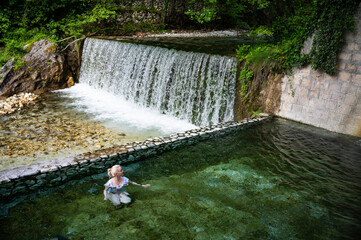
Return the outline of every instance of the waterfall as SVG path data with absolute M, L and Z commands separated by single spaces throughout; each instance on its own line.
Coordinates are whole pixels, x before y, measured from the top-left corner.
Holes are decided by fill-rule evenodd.
M 204 126 L 233 119 L 233 110 L 235 95 L 235 87 L 237 59 L 216 55 L 180 51 L 158 47 L 115 41 L 87 38 L 84 44 L 82 62 L 79 82 L 87 84 L 97 89 L 101 89 L 121 97 L 126 100 L 148 108 L 155 109 L 161 113 L 174 116 L 180 119 L 186 120 L 198 126 Z

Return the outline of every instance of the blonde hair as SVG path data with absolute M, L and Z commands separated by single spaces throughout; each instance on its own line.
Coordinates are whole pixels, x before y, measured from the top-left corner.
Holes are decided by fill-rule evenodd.
M 115 175 L 120 171 L 121 167 L 120 165 L 115 165 L 113 166 L 111 167 L 113 168 L 108 169 L 108 175 L 111 177 L 117 176 Z

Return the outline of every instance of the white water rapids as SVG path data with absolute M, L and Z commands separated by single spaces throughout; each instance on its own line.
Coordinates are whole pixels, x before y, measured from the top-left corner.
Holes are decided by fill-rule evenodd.
M 131 104 L 131 108 L 148 109 L 161 115 L 172 116 L 198 126 L 204 126 L 233 119 L 233 109 L 235 96 L 236 66 L 237 62 L 235 58 L 199 53 L 187 52 L 157 47 L 121 42 L 89 38 L 85 41 L 82 59 L 80 78 L 79 82 L 92 88 L 107 93 L 112 96 L 113 100 L 103 99 L 108 101 L 100 111 L 104 110 L 104 114 L 110 114 L 106 109 L 111 108 L 116 109 L 121 105 Z M 140 117 L 142 122 L 158 122 L 157 118 L 151 119 L 155 116 L 144 115 Z M 134 120 L 134 116 L 125 116 Z
M 132 134 L 148 136 L 156 136 L 178 132 L 196 128 L 198 127 L 184 120 L 181 120 L 174 117 L 163 114 L 149 108 L 143 107 L 126 100 L 121 96 L 115 95 L 104 90 L 94 88 L 88 85 L 80 83 L 70 88 L 58 91 L 58 92 L 62 93 L 62 97 L 67 97 L 72 99 L 72 103 L 66 104 L 86 113 L 91 119 L 101 123 L 105 126 L 111 129 L 115 129 L 128 134 Z

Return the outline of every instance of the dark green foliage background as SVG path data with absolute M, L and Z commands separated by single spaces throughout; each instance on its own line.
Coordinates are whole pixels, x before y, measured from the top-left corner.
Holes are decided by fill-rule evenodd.
M 70 41 L 65 41 L 58 43 L 64 45 L 68 42 L 91 33 L 108 34 L 115 31 L 114 27 L 118 27 L 114 23 L 117 11 L 121 12 L 119 5 L 122 0 L 26 0 L 5 0 L 0 9 L 0 66 L 6 63 L 9 59 L 14 57 L 20 61 L 25 52 L 23 49 L 24 45 L 34 42 L 40 39 L 46 38 L 54 43 L 67 37 Z
M 247 66 L 252 70 L 263 69 L 278 71 L 285 71 L 293 67 L 311 63 L 314 69 L 322 70 L 329 74 L 335 74 L 336 59 L 344 40 L 344 32 L 354 27 L 354 15 L 361 0 L 190 0 L 188 4 L 189 9 L 184 13 L 196 22 L 200 28 L 238 28 L 251 30 L 251 36 L 268 36 L 265 40 L 251 46 L 246 50 L 242 46 L 238 52 L 239 59 L 248 62 Z M 68 37 L 69 41 L 58 42 L 63 45 L 77 38 L 93 33 L 108 35 L 122 34 L 137 31 L 152 31 L 165 29 L 165 25 L 157 26 L 144 22 L 137 26 L 131 23 L 126 23 L 122 26 L 115 22 L 116 16 L 125 11 L 119 5 L 125 0 L 5 0 L 0 9 L 0 67 L 10 59 L 14 57 L 20 62 L 24 52 L 24 45 L 45 38 L 55 42 Z M 300 53 L 304 41 L 314 34 L 314 44 L 311 52 L 305 56 Z M 165 0 L 164 6 L 168 6 L 170 0 Z M 138 5 L 134 10 L 146 8 Z M 154 12 L 155 8 L 149 10 Z
M 251 30 L 248 36 L 256 39 L 252 43 L 239 46 L 237 53 L 241 68 L 239 76 L 240 92 L 240 101 L 250 109 L 257 92 L 260 88 L 262 82 L 266 80 L 268 75 L 274 73 L 288 74 L 293 67 L 300 67 L 311 64 L 312 68 L 331 75 L 337 74 L 336 70 L 338 55 L 343 45 L 346 31 L 352 30 L 355 25 L 355 14 L 361 1 L 357 0 L 203 0 L 204 8 L 198 11 L 189 10 L 185 13 L 192 19 L 206 25 L 210 23 L 220 23 L 226 25 L 232 22 L 234 27 Z M 309 53 L 302 53 L 304 42 L 313 36 L 312 48 Z
M 344 40 L 344 32 L 352 29 L 354 25 L 354 14 L 356 13 L 360 0 L 203 0 L 204 4 L 204 8 L 198 11 L 190 10 L 186 12 L 191 18 L 201 23 L 207 24 L 211 23 L 216 24 L 232 25 L 239 28 L 253 30 L 253 35 L 264 34 L 266 28 L 272 37 L 272 41 L 267 41 L 256 44 L 252 44 L 246 53 L 242 45 L 238 55 L 240 60 L 245 60 L 250 63 L 249 67 L 255 69 L 264 68 L 274 70 L 288 70 L 295 66 L 300 66 L 311 63 L 313 68 L 331 74 L 335 74 L 336 61 Z M 312 50 L 308 55 L 301 55 L 301 50 L 305 40 L 314 34 L 314 42 Z

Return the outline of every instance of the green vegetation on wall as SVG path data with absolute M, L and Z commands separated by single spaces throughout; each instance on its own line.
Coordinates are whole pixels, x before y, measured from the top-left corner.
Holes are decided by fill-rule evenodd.
M 272 36 L 272 41 L 262 41 L 256 44 L 251 44 L 247 56 L 239 56 L 249 63 L 251 68 L 258 68 L 260 64 L 274 68 L 287 70 L 295 66 L 299 66 L 303 64 L 311 63 L 314 69 L 322 70 L 331 75 L 335 73 L 337 55 L 342 47 L 344 32 L 351 29 L 354 25 L 354 15 L 361 0 L 277 0 L 273 1 L 269 0 L 203 0 L 203 8 L 198 11 L 189 10 L 185 13 L 192 19 L 200 23 L 215 22 L 223 18 L 233 19 L 233 27 L 241 27 L 252 30 L 249 36 L 257 36 L 261 37 Z M 301 50 L 306 39 L 314 34 L 314 40 L 312 49 L 309 54 L 301 54 Z M 252 16 L 256 16 L 259 20 L 255 22 Z M 192 0 L 193 4 L 198 1 Z M 245 54 L 242 49 L 242 54 Z
M 216 22 L 223 18 L 233 19 L 234 27 L 241 27 L 250 29 L 249 36 L 258 40 L 248 45 L 239 46 L 237 55 L 242 66 L 240 76 L 241 90 L 240 94 L 242 103 L 247 101 L 247 93 L 251 80 L 259 75 L 266 75 L 273 72 L 286 73 L 294 67 L 310 64 L 313 69 L 323 71 L 331 75 L 336 74 L 337 58 L 344 41 L 344 33 L 354 27 L 354 16 L 361 0 L 236 0 L 203 0 L 204 7 L 198 11 L 189 10 L 185 13 L 192 19 L 201 23 Z M 313 37 L 313 42 L 311 51 L 305 55 L 301 50 L 306 39 Z M 256 16 L 257 20 L 251 16 Z
M 337 60 L 337 56 L 340 51 L 342 44 L 344 41 L 344 34 L 345 30 L 351 30 L 354 26 L 354 15 L 358 8 L 359 0 L 318 0 L 313 2 L 313 8 L 314 10 L 311 23 L 314 24 L 314 31 L 315 35 L 314 40 L 314 45 L 311 52 L 308 57 L 310 58 L 314 68 L 323 70 L 327 73 L 334 74 Z

